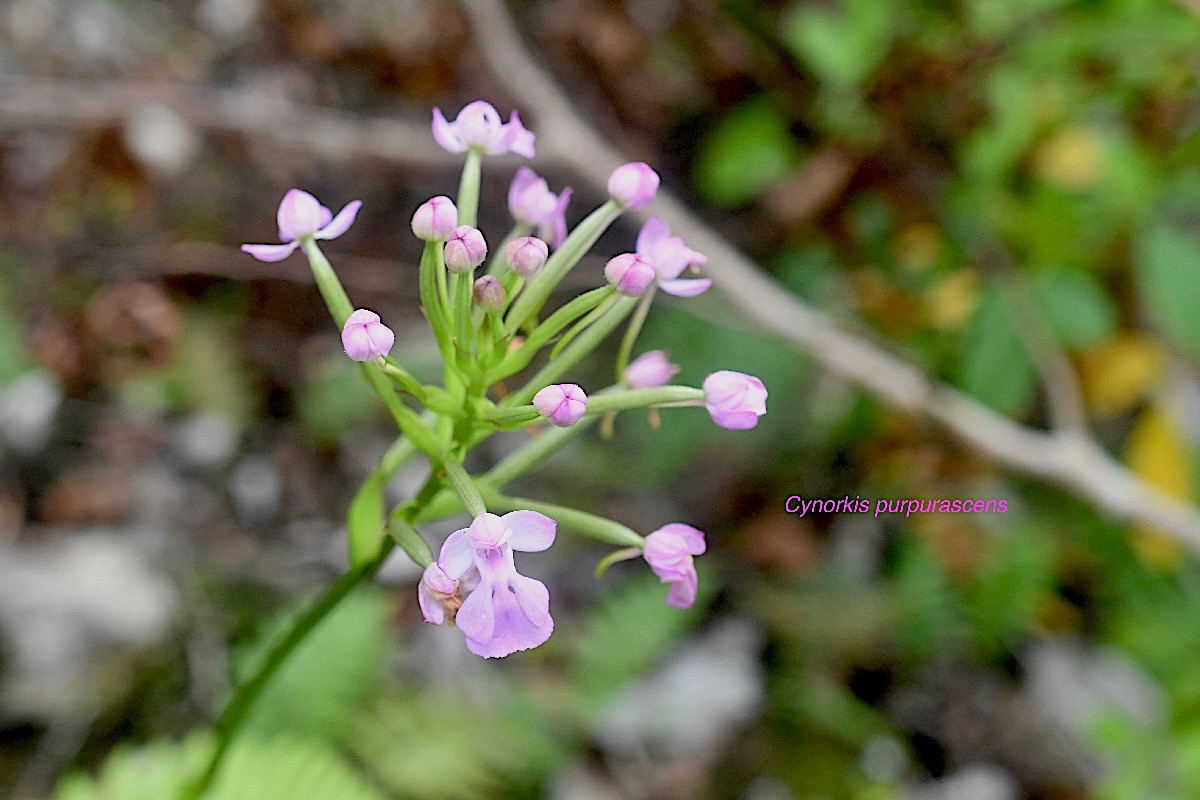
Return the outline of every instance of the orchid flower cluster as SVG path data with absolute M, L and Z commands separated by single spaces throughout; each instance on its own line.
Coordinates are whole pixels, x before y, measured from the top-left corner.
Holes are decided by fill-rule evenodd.
M 482 158 L 509 153 L 533 159 L 535 138 L 514 111 L 506 123 L 492 105 L 480 100 L 466 106 L 452 123 L 435 108 L 431 133 L 440 146 L 465 158 L 456 198 L 435 196 L 417 208 L 411 219 L 411 232 L 425 243 L 419 271 L 420 299 L 444 364 L 442 385 L 421 384 L 390 353 L 397 337 L 375 311 L 354 307 L 318 244 L 346 233 L 362 205 L 354 200 L 335 215 L 309 193 L 294 188 L 282 199 L 277 218 L 281 244 L 244 245 L 242 250 L 263 261 L 280 261 L 299 249 L 306 254 L 320 292 L 341 331 L 345 354 L 356 362 L 401 431 L 349 508 L 349 546 L 353 568 L 373 571 L 397 544 L 425 570 L 417 591 L 425 622 L 457 626 L 471 653 L 499 658 L 543 644 L 553 631 L 549 592 L 543 583 L 517 572 L 513 553 L 543 551 L 554 543 L 558 526 L 618 547 L 600 563 L 598 575 L 618 560 L 642 557 L 669 589 L 665 602 L 673 607 L 690 608 L 698 594 L 694 558 L 706 550 L 705 534 L 689 525 L 673 521 L 644 536 L 617 522 L 575 509 L 505 494 L 504 486 L 546 459 L 598 420 L 631 409 L 702 405 L 721 428 L 752 429 L 765 411 L 766 389 L 758 378 L 728 370 L 712 373 L 699 388 L 671 384 L 679 369 L 660 349 L 632 358 L 635 342 L 658 290 L 684 299 L 707 291 L 711 281 L 692 276 L 707 258 L 689 247 L 658 217 L 648 218 L 632 252 L 614 255 L 604 268 L 605 285 L 582 293 L 545 315 L 543 310 L 555 289 L 618 216 L 646 209 L 657 193 L 660 177 L 643 162 L 618 167 L 607 182 L 608 199 L 571 230 L 565 220 L 572 189 L 552 192 L 546 180 L 527 167 L 516 170 L 507 199 L 514 226 L 494 247 L 476 225 Z M 627 320 L 612 385 L 590 392 L 561 379 Z M 528 444 L 486 472 L 470 475 L 463 466 L 467 453 L 498 431 L 536 428 Z M 420 451 L 432 461 L 431 475 L 415 497 L 388 512 L 382 489 L 397 470 Z M 465 512 L 474 520 L 445 539 L 436 558 L 416 526 Z

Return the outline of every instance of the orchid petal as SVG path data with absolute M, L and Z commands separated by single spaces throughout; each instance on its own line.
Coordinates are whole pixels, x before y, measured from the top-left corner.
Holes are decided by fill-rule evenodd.
M 276 245 L 254 244 L 243 244 L 240 249 L 261 261 L 268 262 L 282 261 L 294 252 L 299 244 L 297 240 L 284 244 Z
M 674 280 L 660 281 L 658 285 L 665 293 L 680 297 L 694 297 L 708 290 L 713 283 L 708 279 L 678 279 Z
M 473 548 L 470 541 L 469 529 L 464 528 L 456 531 L 448 536 L 441 549 L 437 564 L 451 579 L 460 579 L 473 565 Z
M 355 200 L 346 205 L 334 218 L 317 231 L 314 238 L 324 240 L 334 239 L 345 233 L 352 225 L 362 205 L 361 201 Z
M 433 115 L 432 132 L 436 142 L 444 149 L 452 153 L 460 153 L 466 150 L 467 146 L 456 127 L 447 121 L 439 108 L 434 108 Z
M 502 520 L 514 532 L 508 544 L 515 550 L 526 552 L 539 552 L 548 549 L 555 539 L 557 524 L 553 519 L 540 513 L 528 510 L 519 510 L 503 515 Z

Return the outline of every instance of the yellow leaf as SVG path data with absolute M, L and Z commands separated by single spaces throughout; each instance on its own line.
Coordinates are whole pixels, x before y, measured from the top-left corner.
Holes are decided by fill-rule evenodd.
M 978 303 L 980 286 L 979 274 L 971 269 L 959 269 L 931 288 L 924 298 L 925 315 L 929 323 L 936 328 L 949 331 L 959 329 L 972 315 Z
M 1043 144 L 1036 153 L 1035 162 L 1038 173 L 1046 181 L 1067 189 L 1078 190 L 1090 188 L 1100 179 L 1103 168 L 1103 140 L 1094 130 L 1084 127 L 1074 127 L 1065 129 Z
M 1134 427 L 1127 446 L 1126 459 L 1131 470 L 1138 476 L 1171 497 L 1182 500 L 1191 500 L 1193 493 L 1192 461 L 1185 435 L 1173 417 L 1157 406 L 1150 406 L 1141 415 Z M 1153 566 L 1172 567 L 1184 554 L 1178 542 L 1165 532 L 1144 526 L 1136 531 L 1135 548 L 1146 562 Z
M 1146 398 L 1162 379 L 1166 359 L 1161 347 L 1150 337 L 1128 333 L 1119 335 L 1103 344 L 1080 353 L 1078 359 L 1079 377 L 1087 406 L 1098 417 L 1112 416 L 1129 410 Z

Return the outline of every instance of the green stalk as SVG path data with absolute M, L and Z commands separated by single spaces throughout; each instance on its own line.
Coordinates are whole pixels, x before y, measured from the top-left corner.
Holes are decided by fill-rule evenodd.
M 444 304 L 439 286 L 443 244 L 442 242 L 430 241 L 425 244 L 420 263 L 419 280 L 420 299 L 444 360 L 449 350 L 450 327 L 448 323 L 449 308 Z
M 462 502 L 464 507 L 472 517 L 477 517 L 487 510 L 479 490 L 471 478 L 465 471 L 460 463 L 447 458 L 443 465 L 448 479 Z
M 345 291 L 328 261 L 313 238 L 308 238 L 301 244 L 309 261 L 311 270 L 318 288 L 330 312 L 341 331 L 354 309 Z
M 576 337 L 604 315 L 618 300 L 616 294 L 609 294 L 602 303 L 576 323 L 573 327 L 564 334 L 551 350 L 549 354 L 549 360 L 553 361 L 570 343 Z
M 394 546 L 390 541 L 386 541 L 377 559 L 344 574 L 321 595 L 308 610 L 298 618 L 284 636 L 271 648 L 262 664 L 251 678 L 236 689 L 234 695 L 216 724 L 217 744 L 205 770 L 197 781 L 184 789 L 184 797 L 190 800 L 198 800 L 210 787 L 237 733 L 245 722 L 255 703 L 271 679 L 293 651 L 322 620 L 354 589 L 375 574 Z
M 455 341 L 456 350 L 465 356 L 470 356 L 473 342 L 473 321 L 472 316 L 473 272 L 463 272 L 454 274 L 453 299 L 453 306 Z
M 563 526 L 596 540 L 620 546 L 640 548 L 644 546 L 644 538 L 621 523 L 574 509 L 524 498 L 505 496 L 493 491 L 489 491 L 486 498 L 493 508 L 502 511 L 532 510 L 550 517 Z
M 622 383 L 634 344 L 647 317 L 657 286 L 652 284 L 643 295 L 639 304 L 621 342 L 616 361 L 616 380 Z
M 384 357 L 376 362 L 382 371 L 399 387 L 423 404 L 427 403 L 427 395 L 423 386 L 405 370 L 388 357 Z
M 553 361 L 547 364 L 521 389 L 506 398 L 500 405 L 510 407 L 528 404 L 540 389 L 555 382 L 558 378 L 573 367 L 600 344 L 621 322 L 633 309 L 638 299 L 622 296 L 604 315 L 579 336 Z
M 513 334 L 523 326 L 525 322 L 539 312 L 552 291 L 570 270 L 595 243 L 601 235 L 622 212 L 622 208 L 610 199 L 590 214 L 571 232 L 561 246 L 550 256 L 542 270 L 528 284 L 511 308 L 506 321 L 508 334 Z
M 604 286 L 581 294 L 558 309 L 549 317 L 537 326 L 524 343 L 512 353 L 506 356 L 496 368 L 489 373 L 487 383 L 494 383 L 519 371 L 528 365 L 537 352 L 565 327 L 594 309 L 615 292 L 612 286 Z
M 459 190 L 456 204 L 458 211 L 458 225 L 477 226 L 477 212 L 481 178 L 481 153 L 472 148 L 468 150 L 460 180 Z
M 590 415 L 640 408 L 669 405 L 703 405 L 705 396 L 703 390 L 697 388 L 681 386 L 664 386 L 651 388 L 631 389 L 588 397 L 585 414 Z
M 417 413 L 404 404 L 396 394 L 389 381 L 380 368 L 373 363 L 360 362 L 359 367 L 362 375 L 378 394 L 399 428 L 417 447 L 428 455 L 436 462 L 441 460 L 442 454 L 436 435 L 426 426 Z

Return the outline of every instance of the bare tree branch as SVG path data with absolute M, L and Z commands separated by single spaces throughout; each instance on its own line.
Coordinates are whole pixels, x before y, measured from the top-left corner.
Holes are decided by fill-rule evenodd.
M 904 412 L 935 421 L 960 441 L 1007 468 L 1059 485 L 1121 520 L 1151 525 L 1169 532 L 1194 553 L 1200 555 L 1200 510 L 1176 501 L 1133 475 L 1080 430 L 1079 421 L 1070 421 L 1069 427 L 1048 432 L 1031 429 L 997 414 L 953 388 L 930 379 L 920 371 L 858 335 L 843 330 L 831 317 L 795 298 L 667 192 L 660 192 L 653 208 L 687 243 L 710 256 L 706 272 L 730 301 L 764 330 L 779 336 L 827 368 Z M 626 159 L 601 139 L 575 111 L 556 84 L 529 54 L 501 0 L 463 0 L 478 41 L 492 70 L 537 118 L 541 155 L 560 162 L 597 185 L 604 185 L 610 172 Z M 1054 368 L 1056 416 L 1066 423 L 1078 413 L 1064 393 L 1073 389 L 1074 375 Z

